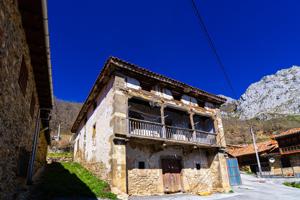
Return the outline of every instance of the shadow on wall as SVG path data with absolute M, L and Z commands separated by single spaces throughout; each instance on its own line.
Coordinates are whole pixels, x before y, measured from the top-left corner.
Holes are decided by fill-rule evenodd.
M 81 199 L 82 196 L 86 200 L 97 200 L 97 198 L 91 189 L 84 183 L 75 175 L 70 173 L 69 171 L 64 168 L 62 164 L 58 163 L 52 163 L 46 167 L 45 172 L 41 178 L 41 182 L 31 192 L 30 199 L 34 200 L 37 199 L 51 200 L 53 199 L 57 200 L 62 199 L 60 200 L 73 199 Z

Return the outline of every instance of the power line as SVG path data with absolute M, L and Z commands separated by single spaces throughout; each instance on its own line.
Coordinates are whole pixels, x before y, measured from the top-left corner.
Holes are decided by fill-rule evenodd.
M 199 10 L 194 0 L 191 0 L 193 8 L 195 12 L 195 14 L 198 19 L 203 30 L 208 41 L 209 45 L 211 48 L 213 52 L 222 71 L 224 75 L 225 79 L 227 82 L 231 90 L 233 95 L 234 95 L 234 99 L 235 98 L 239 97 L 237 96 L 232 84 L 229 77 L 225 67 L 219 55 L 215 45 L 213 41 L 211 36 L 210 35 L 204 22 L 204 20 L 201 15 Z

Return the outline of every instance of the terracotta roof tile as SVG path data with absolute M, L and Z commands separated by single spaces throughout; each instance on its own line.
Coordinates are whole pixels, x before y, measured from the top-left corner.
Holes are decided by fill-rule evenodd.
M 235 157 L 239 157 L 240 156 L 254 154 L 255 152 L 255 150 L 253 144 L 247 144 L 245 145 L 228 145 L 227 149 L 227 153 Z M 257 143 L 258 151 L 259 152 L 271 151 L 277 148 L 278 148 L 278 143 L 274 140 L 268 140 L 268 141 Z
M 282 137 L 288 135 L 290 135 L 300 133 L 300 128 L 294 128 L 290 129 L 286 131 L 279 133 L 281 134 L 275 135 L 274 134 L 273 138 L 277 138 Z

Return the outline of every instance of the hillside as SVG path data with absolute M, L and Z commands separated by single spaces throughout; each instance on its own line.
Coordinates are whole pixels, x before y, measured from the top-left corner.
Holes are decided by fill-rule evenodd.
M 61 125 L 61 133 L 64 134 L 71 135 L 71 128 L 81 108 L 82 104 L 80 103 L 71 102 L 63 100 L 55 99 L 54 103 L 54 107 L 52 111 L 51 118 L 50 126 L 52 130 L 52 133 L 55 134 L 57 133 L 57 129 L 59 124 Z
M 287 116 L 283 116 L 270 119 L 266 120 L 262 120 L 255 118 L 248 120 L 240 120 L 242 119 L 232 117 L 228 118 L 223 118 L 223 123 L 226 140 L 228 144 L 236 144 L 251 143 L 252 139 L 250 133 L 250 129 L 251 125 L 252 125 L 256 134 L 258 141 L 263 141 L 269 139 L 272 134 L 275 134 L 280 132 L 291 128 L 300 127 L 300 116 L 291 115 Z

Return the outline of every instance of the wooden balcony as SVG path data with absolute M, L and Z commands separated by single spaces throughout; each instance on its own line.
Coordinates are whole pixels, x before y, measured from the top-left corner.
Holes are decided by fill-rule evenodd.
M 280 153 L 283 154 L 287 154 L 300 153 L 300 145 L 295 145 L 297 146 L 292 146 L 280 148 Z
M 210 145 L 216 146 L 216 133 L 210 133 L 202 131 L 183 128 L 171 126 L 165 126 L 161 123 L 151 122 L 143 120 L 129 118 L 128 121 L 128 134 L 131 136 L 161 140 L 182 142 L 194 144 L 202 144 L 212 146 Z

